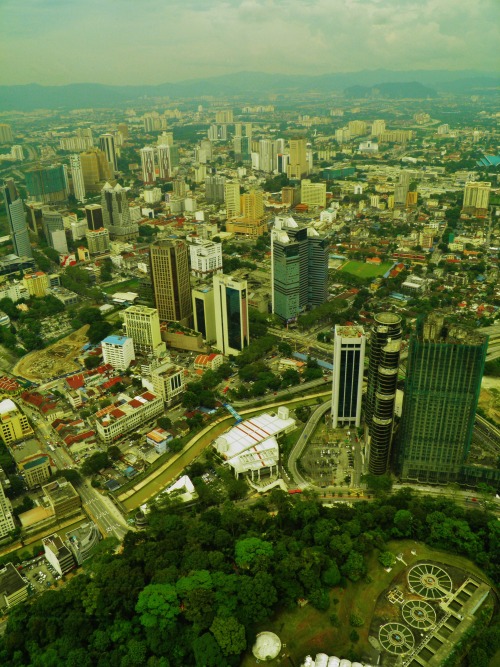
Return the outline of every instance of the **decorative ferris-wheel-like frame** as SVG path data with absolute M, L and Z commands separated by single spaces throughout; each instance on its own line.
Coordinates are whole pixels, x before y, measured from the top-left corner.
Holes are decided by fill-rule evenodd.
M 436 600 L 445 598 L 452 592 L 452 581 L 450 575 L 443 569 L 435 565 L 428 563 L 421 563 L 413 567 L 408 573 L 408 584 L 411 592 L 415 593 L 427 600 Z

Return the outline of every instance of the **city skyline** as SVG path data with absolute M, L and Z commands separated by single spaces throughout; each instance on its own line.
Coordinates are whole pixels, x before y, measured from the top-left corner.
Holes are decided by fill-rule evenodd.
M 497 46 L 500 21 L 500 6 L 493 0 L 479 0 L 475 3 L 428 0 L 408 0 L 396 6 L 388 0 L 358 0 L 354 5 L 328 0 L 301 2 L 294 0 L 171 1 L 167 4 L 152 0 L 140 5 L 129 2 L 72 2 L 29 0 L 22 4 L 4 0 L 0 5 L 1 52 L 4 64 L 0 85 L 37 83 L 47 85 L 87 82 L 114 84 L 158 84 L 227 74 L 245 70 L 284 74 L 321 74 L 379 68 L 416 69 L 479 69 L 498 72 Z M 75 46 L 74 29 L 86 37 Z M 45 41 L 43 50 L 37 47 L 41 35 Z

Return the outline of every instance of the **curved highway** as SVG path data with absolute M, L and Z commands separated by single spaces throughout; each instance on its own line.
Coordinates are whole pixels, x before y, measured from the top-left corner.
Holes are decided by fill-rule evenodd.
M 302 489 L 309 487 L 316 488 L 302 476 L 298 469 L 298 462 L 309 439 L 314 432 L 319 422 L 327 411 L 331 409 L 331 399 L 317 407 L 307 422 L 304 429 L 289 455 L 288 462 L 289 471 L 297 487 Z

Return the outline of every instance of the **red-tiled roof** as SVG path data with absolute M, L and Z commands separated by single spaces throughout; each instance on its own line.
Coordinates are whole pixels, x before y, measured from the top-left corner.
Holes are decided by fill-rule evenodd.
M 149 401 L 155 400 L 156 396 L 150 392 L 146 392 L 142 394 L 142 397 Z
M 130 402 L 129 400 L 129 405 L 134 408 L 137 408 L 142 406 L 143 404 L 138 400 L 134 398 Z
M 118 419 L 126 415 L 125 414 L 122 410 L 118 409 L 120 408 L 116 408 L 112 410 L 110 414 L 116 418 Z

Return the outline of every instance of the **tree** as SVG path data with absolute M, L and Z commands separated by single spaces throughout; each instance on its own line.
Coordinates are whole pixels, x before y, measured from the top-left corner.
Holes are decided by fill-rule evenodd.
M 102 469 L 108 467 L 110 463 L 108 455 L 106 452 L 97 452 L 93 454 L 82 464 L 81 469 L 82 473 L 87 476 L 97 473 Z
M 157 425 L 161 428 L 167 430 L 171 428 L 172 428 L 172 423 L 169 417 L 163 416 L 164 417 L 159 417 L 157 421 Z
M 246 649 L 246 644 L 245 629 L 243 625 L 236 620 L 234 616 L 224 617 L 217 616 L 211 625 L 210 629 L 224 655 L 237 655 Z
M 112 445 L 108 448 L 107 452 L 108 456 L 109 457 L 111 461 L 117 461 L 122 455 L 121 451 L 118 446 L 114 445 Z
M 349 579 L 354 582 L 358 581 L 366 572 L 366 566 L 362 554 L 356 551 L 351 551 L 345 563 L 341 568 L 341 572 Z
M 196 408 L 199 404 L 199 400 L 198 396 L 194 393 L 190 391 L 186 391 L 183 396 L 182 401 L 182 405 L 189 410 Z
M 174 626 L 175 620 L 180 612 L 180 605 L 175 587 L 169 584 L 150 584 L 140 592 L 135 609 L 140 615 L 140 623 L 147 628 L 155 628 L 160 631 L 164 631 Z
M 388 568 L 392 567 L 395 563 L 396 561 L 395 557 L 392 553 L 388 551 L 385 551 L 378 554 L 378 560 L 383 567 Z
M 278 345 L 278 352 L 285 357 L 291 357 L 293 353 L 293 350 L 291 345 L 285 341 L 281 341 Z
M 251 537 L 238 541 L 235 548 L 235 558 L 236 562 L 239 567 L 250 568 L 255 564 L 262 561 L 268 562 L 273 557 L 273 548 L 270 543 L 255 537 Z
M 367 474 L 362 477 L 362 481 L 366 483 L 370 491 L 377 495 L 390 492 L 392 488 L 392 479 L 390 474 L 378 475 Z
M 207 632 L 193 640 L 193 651 L 197 667 L 228 667 L 228 663 L 223 656 L 219 645 L 211 634 Z
M 97 368 L 102 362 L 102 358 L 98 356 L 89 356 L 84 359 L 84 363 L 85 367 L 89 370 Z

